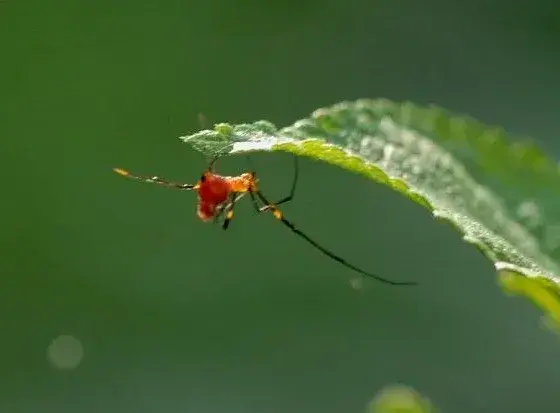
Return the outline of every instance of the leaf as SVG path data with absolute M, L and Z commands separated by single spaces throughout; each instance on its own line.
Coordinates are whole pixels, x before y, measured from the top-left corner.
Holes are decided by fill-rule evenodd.
M 430 401 L 422 396 L 412 388 L 401 385 L 395 385 L 387 387 L 377 394 L 373 401 L 368 406 L 367 413 L 439 413 L 438 409 L 434 407 Z
M 495 266 L 503 287 L 510 293 L 527 295 L 560 325 L 560 177 L 558 165 L 531 141 L 507 136 L 502 129 L 485 125 L 469 117 L 459 116 L 437 107 L 421 107 L 409 102 L 399 103 L 386 100 L 363 100 L 344 102 L 316 111 L 310 116 L 280 130 L 267 121 L 236 125 L 219 124 L 212 130 L 205 130 L 180 139 L 209 156 L 235 154 L 257 151 L 283 151 L 324 161 L 364 176 L 373 181 L 389 187 L 428 209 L 433 215 L 452 224 L 467 242 L 477 247 Z

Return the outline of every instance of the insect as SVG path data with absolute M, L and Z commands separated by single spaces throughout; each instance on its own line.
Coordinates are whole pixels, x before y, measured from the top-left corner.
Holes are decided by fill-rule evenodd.
M 207 169 L 203 173 L 197 183 L 193 184 L 172 182 L 157 176 L 149 177 L 134 175 L 124 169 L 114 168 L 115 172 L 120 175 L 138 181 L 152 183 L 180 190 L 196 191 L 198 195 L 197 215 L 203 221 L 207 222 L 212 220 L 217 223 L 223 217 L 222 227 L 225 231 L 229 226 L 234 216 L 234 209 L 238 201 L 248 193 L 257 214 L 270 212 L 275 219 L 279 221 L 297 235 L 305 240 L 328 257 L 361 274 L 387 284 L 396 285 L 416 285 L 416 282 L 404 282 L 393 281 L 365 271 L 353 265 L 319 244 L 303 232 L 284 216 L 279 206 L 293 200 L 299 173 L 297 157 L 294 155 L 294 177 L 289 195 L 275 202 L 270 202 L 259 189 L 257 176 L 255 172 L 246 172 L 236 176 L 228 176 L 220 175 L 214 172 L 214 166 L 219 156 L 215 156 L 211 161 Z

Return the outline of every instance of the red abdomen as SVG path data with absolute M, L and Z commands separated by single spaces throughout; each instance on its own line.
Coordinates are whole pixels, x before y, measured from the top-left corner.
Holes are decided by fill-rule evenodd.
M 223 203 L 227 200 L 231 190 L 229 182 L 225 178 L 215 175 L 207 174 L 202 182 L 199 183 L 198 194 L 199 201 L 198 210 L 198 216 L 203 220 L 208 220 L 214 217 L 216 208 L 219 205 Z

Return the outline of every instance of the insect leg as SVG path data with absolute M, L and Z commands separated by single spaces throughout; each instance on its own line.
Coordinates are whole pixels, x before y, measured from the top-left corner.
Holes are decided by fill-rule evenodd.
M 276 205 L 277 206 L 282 204 L 287 203 L 293 200 L 294 196 L 299 175 L 298 159 L 296 155 L 293 156 L 294 162 L 294 176 L 291 189 L 289 195 L 272 204 L 265 204 L 260 208 L 259 212 L 263 212 L 271 209 L 272 205 Z
M 293 200 L 295 192 L 299 174 L 298 157 L 295 155 L 293 155 L 294 163 L 294 177 L 292 182 L 292 186 L 289 195 L 273 204 L 278 205 L 289 202 Z
M 234 217 L 234 208 L 236 204 L 246 193 L 241 193 L 237 194 L 233 193 L 231 197 L 233 199 L 229 203 L 222 208 L 220 214 L 226 214 L 222 226 L 222 230 L 227 230 L 229 226 L 231 221 Z
M 216 212 L 213 221 L 215 223 L 217 223 L 223 216 L 226 206 L 230 204 L 224 204 L 217 205 L 216 208 Z
M 256 212 L 259 213 L 264 212 L 259 204 L 259 202 L 255 195 L 255 192 L 251 191 L 249 192 L 252 202 L 252 204 Z
M 328 257 L 361 274 L 377 280 L 383 283 L 394 285 L 416 285 L 416 282 L 403 282 L 393 281 L 365 271 L 351 264 L 342 258 L 319 244 L 304 233 L 291 222 L 284 217 L 282 212 L 278 209 L 276 205 L 270 203 L 260 191 L 255 191 L 255 195 L 263 202 L 264 206 L 259 208 L 259 212 L 262 212 L 270 210 L 275 218 L 281 222 L 293 232 L 305 240 Z

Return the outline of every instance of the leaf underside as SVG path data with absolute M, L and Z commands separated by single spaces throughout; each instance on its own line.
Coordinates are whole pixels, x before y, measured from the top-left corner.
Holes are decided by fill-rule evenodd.
M 345 102 L 317 110 L 308 117 L 280 130 L 267 121 L 236 125 L 218 124 L 211 130 L 204 130 L 181 139 L 207 156 L 240 154 L 250 152 L 284 151 L 333 164 L 389 187 L 428 209 L 435 217 L 447 221 L 459 231 L 465 241 L 476 246 L 494 265 L 504 288 L 511 293 L 522 294 L 530 298 L 546 312 L 556 323 L 560 323 L 560 182 L 559 166 L 530 140 L 510 137 L 501 128 L 488 126 L 468 117 L 456 115 L 438 107 L 421 107 L 409 102 L 399 103 L 382 99 L 364 100 Z

